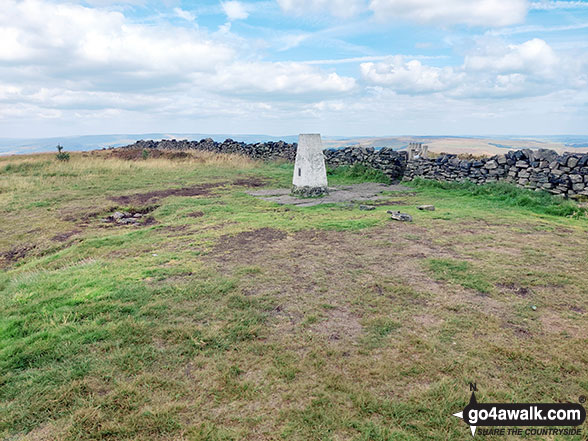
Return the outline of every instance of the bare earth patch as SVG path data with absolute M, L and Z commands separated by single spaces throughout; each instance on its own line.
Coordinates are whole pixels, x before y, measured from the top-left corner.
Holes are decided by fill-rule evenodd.
M 52 240 L 60 242 L 64 242 L 73 236 L 81 233 L 82 231 L 78 229 L 75 229 L 70 231 L 58 234 L 52 237 Z
M 283 231 L 271 228 L 263 228 L 255 230 L 242 232 L 234 235 L 224 235 L 219 238 L 218 242 L 214 248 L 213 253 L 223 259 L 229 256 L 234 256 L 238 253 L 246 252 L 249 256 L 255 254 L 257 251 L 262 252 L 267 245 L 285 238 L 288 234 Z
M 141 205 L 154 203 L 161 199 L 171 196 L 181 196 L 185 197 L 204 196 L 210 196 L 214 189 L 220 188 L 230 184 L 238 186 L 252 187 L 252 188 L 264 186 L 267 181 L 262 178 L 253 176 L 238 179 L 232 182 L 223 181 L 214 183 L 204 183 L 188 187 L 165 189 L 167 190 L 155 190 L 148 192 L 131 194 L 131 195 L 112 196 L 109 199 L 123 205 Z
M 258 187 L 262 187 L 268 184 L 268 180 L 263 178 L 256 176 L 243 177 L 245 178 L 236 179 L 232 184 L 236 186 L 241 186 L 253 188 Z
M 196 211 L 187 214 L 188 217 L 198 218 L 204 216 L 204 212 L 200 211 Z
M 216 183 L 211 183 L 201 184 L 189 187 L 175 188 L 163 190 L 156 190 L 148 192 L 131 194 L 132 195 L 115 196 L 108 198 L 122 205 L 138 205 L 151 204 L 163 198 L 171 196 L 183 196 L 187 197 L 200 196 L 209 196 L 212 190 L 223 186 L 227 184 L 227 182 L 220 182 Z
M 3 265 L 8 265 L 16 262 L 26 257 L 30 252 L 36 248 L 36 245 L 30 244 L 22 244 L 14 247 L 7 251 L 1 252 L 0 255 L 1 261 Z
M 362 326 L 359 321 L 358 317 L 353 314 L 344 308 L 334 308 L 336 309 L 329 310 L 326 317 L 311 327 L 312 331 L 327 338 L 330 341 L 344 341 L 345 343 L 354 342 L 362 332 Z

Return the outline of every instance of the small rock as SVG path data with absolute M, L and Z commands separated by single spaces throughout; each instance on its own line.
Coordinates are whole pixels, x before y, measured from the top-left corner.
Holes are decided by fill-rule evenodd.
M 125 214 L 117 211 L 118 212 L 113 213 L 112 218 L 115 220 L 121 219 L 125 217 Z
M 537 306 L 536 305 L 532 305 L 531 308 L 534 312 L 535 311 L 537 310 Z
M 152 254 L 153 257 L 157 257 L 159 255 L 155 253 Z
M 412 218 L 413 217 L 408 214 L 399 212 L 400 211 L 394 211 L 388 210 L 387 213 L 391 215 L 391 219 L 404 222 L 412 222 Z
M 140 213 L 136 213 L 132 216 L 135 218 L 141 218 L 143 215 Z
M 423 205 L 416 207 L 420 210 L 427 211 L 435 211 L 435 206 L 433 205 Z
M 360 210 L 369 211 L 374 210 L 375 208 L 375 206 L 365 205 L 360 205 L 359 208 Z

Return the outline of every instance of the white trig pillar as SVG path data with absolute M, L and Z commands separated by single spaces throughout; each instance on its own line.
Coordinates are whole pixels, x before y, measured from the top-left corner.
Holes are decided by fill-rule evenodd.
M 328 192 L 328 187 L 326 169 L 322 143 L 320 134 L 300 134 L 298 138 L 298 144 L 294 168 L 292 193 L 301 196 L 319 196 Z

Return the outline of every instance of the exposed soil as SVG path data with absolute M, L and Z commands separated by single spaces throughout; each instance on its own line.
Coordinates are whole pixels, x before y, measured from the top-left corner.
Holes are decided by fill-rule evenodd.
M 36 245 L 28 244 L 23 245 L 18 245 L 7 251 L 0 253 L 1 262 L 6 265 L 16 262 L 26 257 L 32 250 L 36 248 Z
M 221 187 L 227 184 L 227 182 L 219 182 L 217 183 L 213 183 L 201 184 L 190 187 L 175 188 L 163 190 L 156 190 L 148 192 L 128 195 L 110 197 L 109 199 L 123 205 L 136 205 L 151 204 L 163 198 L 171 196 L 183 196 L 187 197 L 200 196 L 207 196 L 211 194 L 211 190 Z
M 72 210 L 70 209 L 61 211 L 61 220 L 69 222 L 79 222 L 83 224 L 88 223 L 97 217 L 103 215 L 104 212 L 112 212 L 120 208 L 118 206 L 114 206 L 108 208 L 105 210 L 96 211 L 96 210 L 80 213 L 76 210 Z
M 287 233 L 283 231 L 266 227 L 260 229 L 242 232 L 235 235 L 224 235 L 219 238 L 218 242 L 214 248 L 213 254 L 217 256 L 222 256 L 228 254 L 232 254 L 237 250 L 247 250 L 245 251 L 252 254 L 258 251 L 262 251 L 265 245 L 281 240 L 287 237 Z
M 69 238 L 82 232 L 81 230 L 76 229 L 56 235 L 52 237 L 52 241 L 64 242 L 69 239 Z
M 268 181 L 267 180 L 260 177 L 254 176 L 238 179 L 233 182 L 233 185 L 238 186 L 243 186 L 253 188 L 258 187 L 262 187 L 266 185 Z
M 221 181 L 223 182 L 201 184 L 189 187 L 175 188 L 163 190 L 156 190 L 148 192 L 135 194 L 109 197 L 109 199 L 123 205 L 136 205 L 151 204 L 163 198 L 171 196 L 182 196 L 186 197 L 203 196 L 210 196 L 213 189 L 219 188 L 230 184 L 254 188 L 264 186 L 267 182 L 261 178 L 255 177 L 248 177 L 246 178 L 238 179 L 233 182 Z
M 359 322 L 359 318 L 344 308 L 336 308 L 329 311 L 326 318 L 311 326 L 311 330 L 314 332 L 324 336 L 330 341 L 340 341 L 340 340 L 348 342 L 356 340 L 358 336 L 362 333 L 362 327 Z
M 200 211 L 196 211 L 187 214 L 188 217 L 198 218 L 204 216 L 204 212 Z
M 442 319 L 431 314 L 424 313 L 417 315 L 413 316 L 413 319 L 418 325 L 428 329 L 430 328 L 434 328 L 438 326 L 443 323 Z
M 505 284 L 498 284 L 498 287 L 505 289 L 505 290 L 514 294 L 520 297 L 525 298 L 529 296 L 530 292 L 531 291 L 527 288 L 517 285 L 513 283 L 509 283 Z
M 532 332 L 526 327 L 520 325 L 511 321 L 505 321 L 502 325 L 503 330 L 504 329 L 509 329 L 519 338 L 529 338 L 533 336 Z

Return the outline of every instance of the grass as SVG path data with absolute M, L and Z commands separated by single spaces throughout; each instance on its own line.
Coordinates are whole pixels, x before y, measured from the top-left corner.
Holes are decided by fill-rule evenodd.
M 543 191 L 536 192 L 521 188 L 505 182 L 489 183 L 481 186 L 469 181 L 459 182 L 445 182 L 416 178 L 410 184 L 422 189 L 436 191 L 440 189 L 450 195 L 456 195 L 470 197 L 478 197 L 491 202 L 495 202 L 503 206 L 522 207 L 537 213 L 559 216 L 576 217 L 586 217 L 586 210 L 579 209 L 578 205 L 572 201 L 563 198 L 559 196 L 555 196 Z
M 479 384 L 478 401 L 534 402 L 571 401 L 588 394 L 588 359 L 586 355 L 588 222 L 573 203 L 503 186 L 440 185 L 417 181 L 411 193 L 391 193 L 372 212 L 334 204 L 307 208 L 280 206 L 249 196 L 247 183 L 262 179 L 267 187 L 289 187 L 292 164 L 255 162 L 237 156 L 194 153 L 183 161 L 149 157 L 132 162 L 111 157 L 109 152 L 73 153 L 68 163 L 56 161 L 53 154 L 0 158 L 0 376 L 0 438 L 14 440 L 407 440 L 470 439 L 469 429 L 453 415 L 468 403 L 470 381 Z M 159 197 L 143 203 L 117 203 L 113 197 L 212 184 L 204 195 Z M 139 211 L 147 208 L 155 223 L 139 226 L 108 224 L 99 220 L 118 208 Z M 340 169 L 329 175 L 330 183 L 346 184 L 380 178 L 365 170 Z M 413 224 L 388 221 L 388 208 L 413 214 Z M 417 205 L 435 204 L 436 212 L 419 212 Z
M 343 184 L 354 183 L 371 182 L 390 183 L 390 178 L 381 171 L 362 164 L 356 164 L 349 166 L 341 166 L 334 168 L 328 168 L 327 172 L 328 178 L 330 183 L 337 184 L 341 183 Z
M 482 271 L 476 271 L 472 268 L 472 264 L 466 261 L 462 261 L 453 259 L 444 259 L 438 258 L 436 259 L 429 259 L 428 264 L 430 270 L 438 280 L 450 281 L 458 284 L 466 288 L 482 293 L 490 293 L 492 286 L 487 280 Z

